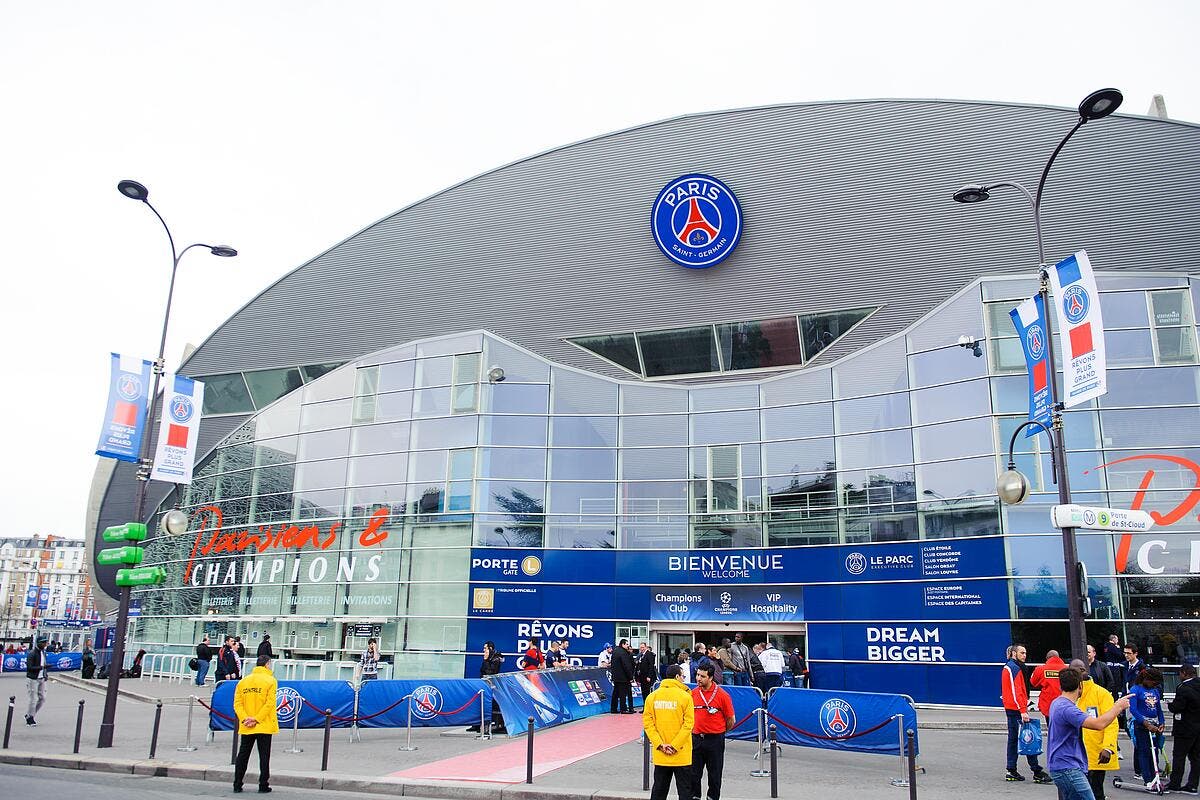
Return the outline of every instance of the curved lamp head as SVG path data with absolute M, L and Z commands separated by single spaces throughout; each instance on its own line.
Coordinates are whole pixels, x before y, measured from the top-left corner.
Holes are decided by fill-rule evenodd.
M 117 187 L 120 193 L 128 198 L 144 202 L 148 200 L 148 189 L 140 183 L 132 180 L 126 179 L 119 182 Z
M 1030 492 L 1030 485 L 1028 479 L 1020 472 L 1015 469 L 1009 469 L 999 476 L 996 483 L 997 494 L 1002 502 L 1009 505 L 1016 505 L 1022 503 L 1028 496 Z
M 494 384 L 499 383 L 504 381 L 506 376 L 503 368 L 497 366 L 493 366 L 488 370 L 487 377 L 489 383 Z
M 165 514 L 162 518 L 161 525 L 163 530 L 170 535 L 179 535 L 185 533 L 188 527 L 188 516 L 178 509 L 172 509 Z
M 1123 101 L 1123 94 L 1115 88 L 1106 88 L 1093 92 L 1081 101 L 1078 107 L 1078 112 L 1082 121 L 1087 122 L 1105 117 L 1116 111 Z
M 953 198 L 955 202 L 967 204 L 971 204 L 983 202 L 990 198 L 990 194 L 984 186 L 975 184 L 970 184 L 962 187 L 953 194 Z
M 234 257 L 238 255 L 238 251 L 232 247 L 224 246 L 214 246 L 210 248 L 210 252 L 214 255 L 222 257 Z

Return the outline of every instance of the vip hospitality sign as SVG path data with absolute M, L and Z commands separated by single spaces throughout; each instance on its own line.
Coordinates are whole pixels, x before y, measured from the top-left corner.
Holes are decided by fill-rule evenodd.
M 204 389 L 204 383 L 179 375 L 168 375 L 165 384 L 164 405 L 151 479 L 180 484 L 190 484 L 195 458 Z
M 1067 407 L 1075 406 L 1106 393 L 1106 364 L 1103 321 L 1096 282 L 1086 251 L 1082 250 L 1056 264 L 1049 272 L 1056 302 L 1064 376 L 1063 404 Z
M 140 449 L 145 426 L 147 399 L 151 375 L 151 363 L 144 360 L 126 357 L 111 353 L 110 388 L 104 424 L 96 451 L 96 455 L 135 463 L 140 457 Z
M 657 587 L 652 590 L 649 619 L 653 621 L 750 621 L 783 622 L 804 620 L 803 591 L 801 587 L 789 586 L 754 587 L 729 586 L 725 587 Z

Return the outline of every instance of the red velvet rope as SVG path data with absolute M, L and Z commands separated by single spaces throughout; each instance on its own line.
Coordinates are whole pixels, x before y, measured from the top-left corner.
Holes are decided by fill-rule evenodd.
M 750 712 L 741 719 L 734 723 L 730 730 L 731 731 L 737 728 L 752 717 L 753 717 L 758 709 L 755 709 Z
M 419 699 L 418 702 L 426 711 L 431 711 L 438 716 L 452 716 L 461 712 L 474 703 L 474 702 L 484 691 L 479 689 L 464 705 L 454 711 L 446 712 L 440 712 L 432 708 L 429 704 Z
M 868 735 L 879 730 L 895 721 L 890 718 L 869 729 L 844 736 L 827 736 L 815 734 L 796 727 L 777 717 L 768 712 L 767 717 L 788 729 L 807 737 L 819 740 L 832 741 L 846 741 Z
M 238 724 L 238 719 L 230 717 L 217 710 L 197 697 L 196 700 L 206 709 L 220 718 L 230 722 L 234 724 Z

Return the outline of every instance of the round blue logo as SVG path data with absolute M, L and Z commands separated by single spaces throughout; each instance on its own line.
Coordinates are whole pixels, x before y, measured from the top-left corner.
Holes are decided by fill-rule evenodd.
M 442 694 L 437 687 L 427 684 L 416 687 L 411 693 L 412 711 L 413 715 L 423 720 L 429 720 L 437 716 L 441 710 L 443 702 Z
M 1074 285 L 1069 287 L 1064 291 L 1062 300 L 1064 313 L 1069 322 L 1073 324 L 1079 323 L 1087 314 L 1090 306 L 1090 298 L 1086 290 L 1082 286 Z
M 170 413 L 173 419 L 178 422 L 183 423 L 187 422 L 193 415 L 194 407 L 191 398 L 185 395 L 175 395 L 171 402 L 170 409 Z
M 1027 330 L 1026 335 L 1027 345 L 1030 355 L 1034 361 L 1040 361 L 1044 353 L 1044 333 L 1041 325 L 1034 325 Z
M 821 728 L 828 737 L 845 737 L 854 733 L 857 722 L 856 715 L 851 705 L 847 702 L 839 698 L 834 698 L 827 701 L 820 707 L 819 714 Z
M 845 558 L 845 566 L 848 572 L 853 575 L 861 575 L 867 570 L 867 561 L 865 556 L 859 552 L 852 552 Z
M 276 695 L 277 715 L 278 721 L 284 723 L 291 722 L 300 712 L 303 701 L 302 695 L 294 687 L 278 687 Z
M 125 401 L 131 401 L 139 398 L 141 394 L 141 380 L 139 376 L 130 374 L 124 374 L 118 379 L 117 386 L 117 392 Z
M 728 187 L 719 180 L 705 174 L 689 174 L 678 178 L 663 188 L 654 203 L 652 211 L 652 229 L 657 245 L 667 257 L 688 268 L 700 269 L 712 267 L 730 255 L 739 242 L 742 226 L 741 210 L 736 198 Z

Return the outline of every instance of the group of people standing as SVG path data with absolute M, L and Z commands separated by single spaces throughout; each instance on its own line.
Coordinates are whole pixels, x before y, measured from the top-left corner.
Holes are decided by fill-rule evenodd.
M 1156 738 L 1166 731 L 1161 672 L 1140 660 L 1136 645 L 1121 647 L 1115 634 L 1105 646 L 1104 658 L 1098 658 L 1095 646 L 1087 645 L 1087 660 L 1077 659 L 1066 665 L 1056 650 L 1047 651 L 1046 662 L 1035 670 L 1027 681 L 1040 691 L 1037 709 L 1048 721 L 1046 770 L 1041 767 L 1035 754 L 1026 757 L 1036 783 L 1055 783 L 1062 799 L 1104 800 L 1106 777 L 1119 767 L 1118 727 L 1125 725 L 1134 746 L 1134 772 L 1147 791 L 1171 790 L 1196 792 L 1200 776 L 1200 690 L 1194 665 L 1184 664 L 1180 671 L 1181 682 L 1168 709 L 1175 714 L 1173 769 L 1168 786 L 1162 788 L 1157 767 Z M 1025 781 L 1017 769 L 1019 736 L 1022 724 L 1032 720 L 1025 666 L 1027 650 L 1021 643 L 1008 647 L 1008 659 L 1001 673 L 1001 697 L 1008 721 L 1006 781 Z M 1187 767 L 1188 783 L 1182 782 Z
M 693 671 L 702 665 L 710 665 L 717 682 L 728 685 L 755 686 L 765 694 L 772 689 L 783 685 L 785 670 L 790 670 L 792 688 L 809 688 L 809 670 L 806 660 L 797 647 L 787 656 L 770 640 L 747 646 L 742 633 L 736 633 L 733 640 L 724 639 L 719 646 L 710 646 L 698 641 L 692 651 L 681 650 L 675 654 L 675 661 L 680 666 L 683 682 L 693 682 Z
M 214 676 L 217 683 L 226 680 L 237 680 L 243 677 L 243 665 L 246 659 L 246 648 L 240 636 L 226 635 L 222 645 L 214 651 L 209 635 L 205 634 L 196 646 L 195 655 L 192 661 L 192 668 L 196 673 L 195 682 L 197 686 L 204 686 L 215 655 L 216 663 Z M 272 646 L 270 634 L 264 634 L 256 653 L 256 659 L 266 656 L 273 660 L 276 656 Z
M 653 777 L 650 800 L 665 800 L 673 777 L 680 800 L 689 800 L 702 796 L 710 800 L 720 800 L 726 734 L 736 722 L 731 696 L 715 680 L 717 669 L 710 658 L 694 667 L 695 689 L 688 690 L 679 664 L 668 665 L 660 687 L 646 696 L 643 712 L 643 726 L 652 749 Z M 707 789 L 703 796 L 700 790 L 705 770 L 708 774 Z

